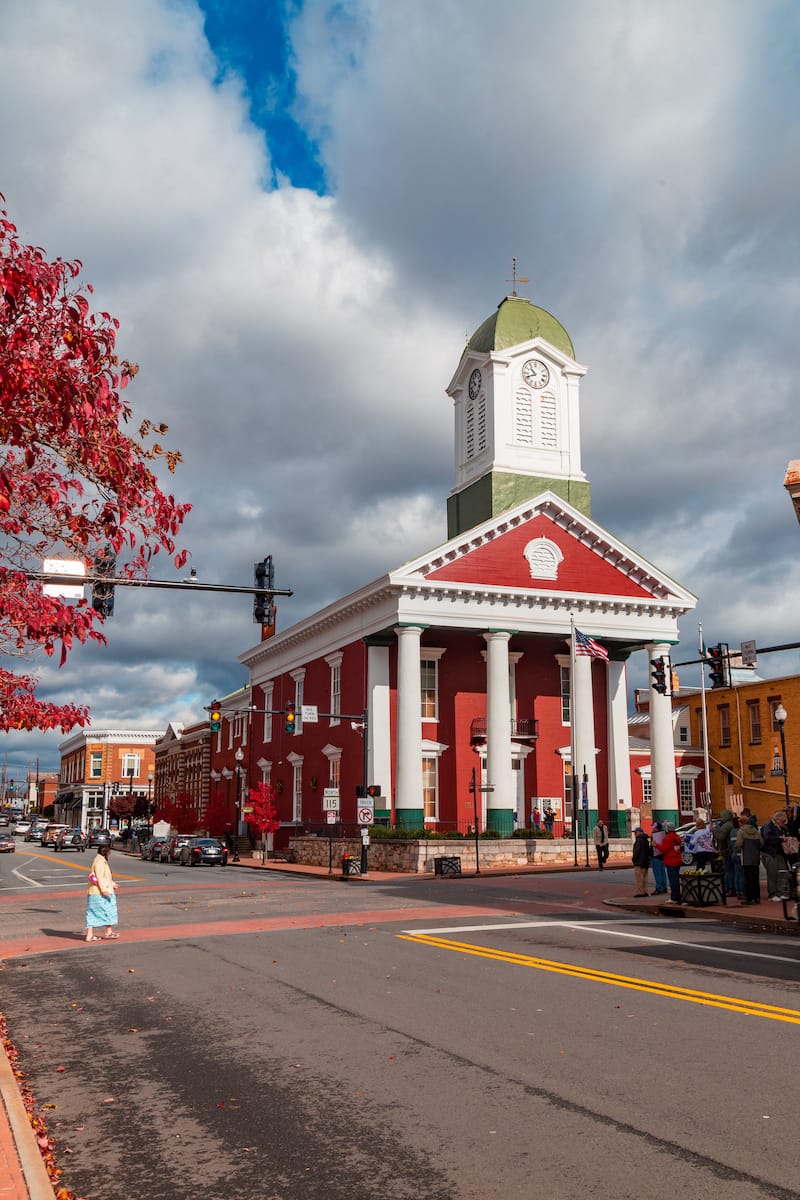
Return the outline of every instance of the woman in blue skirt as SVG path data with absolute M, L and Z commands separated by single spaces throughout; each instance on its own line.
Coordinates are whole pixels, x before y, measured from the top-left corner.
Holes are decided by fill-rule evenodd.
M 118 921 L 116 890 L 108 860 L 111 847 L 110 837 L 105 836 L 97 846 L 97 854 L 92 864 L 87 895 L 86 928 L 86 942 L 100 940 L 96 931 L 106 927 L 105 939 L 117 939 L 119 935 L 114 928 Z

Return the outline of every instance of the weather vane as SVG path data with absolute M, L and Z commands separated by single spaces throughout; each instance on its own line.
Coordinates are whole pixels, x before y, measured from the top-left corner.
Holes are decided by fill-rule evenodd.
M 512 278 L 505 281 L 506 282 L 512 282 L 512 296 L 517 296 L 517 292 L 516 288 L 518 283 L 522 284 L 530 282 L 529 281 L 528 277 L 517 277 L 517 261 L 515 257 L 512 257 Z

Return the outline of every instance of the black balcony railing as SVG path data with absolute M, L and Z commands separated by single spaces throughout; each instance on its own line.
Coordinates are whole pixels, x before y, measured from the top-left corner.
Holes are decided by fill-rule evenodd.
M 538 721 L 530 718 L 521 718 L 511 721 L 511 740 L 519 742 L 532 742 L 538 738 Z M 486 731 L 486 718 L 481 717 L 472 719 L 470 739 L 473 746 L 485 743 L 487 738 Z

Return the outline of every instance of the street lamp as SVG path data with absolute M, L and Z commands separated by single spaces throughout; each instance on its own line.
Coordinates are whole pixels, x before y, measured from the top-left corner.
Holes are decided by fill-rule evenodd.
M 787 710 L 780 702 L 774 711 L 774 718 L 778 725 L 780 737 L 785 795 L 785 802 L 788 807 L 790 804 L 790 799 L 788 777 L 788 768 L 786 756 L 786 747 L 784 726 L 788 716 Z
M 236 799 L 236 817 L 234 837 L 234 847 L 233 862 L 236 863 L 240 861 L 239 852 L 239 826 L 241 806 L 241 792 L 242 778 L 244 771 L 242 764 L 244 757 L 244 752 L 240 746 L 235 753 L 237 778 Z

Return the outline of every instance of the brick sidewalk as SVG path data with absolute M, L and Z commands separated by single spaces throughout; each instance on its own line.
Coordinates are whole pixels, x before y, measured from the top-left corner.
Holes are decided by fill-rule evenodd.
M 55 1195 L 12 1069 L 4 1048 L 0 1043 L 0 1200 L 54 1200 Z

